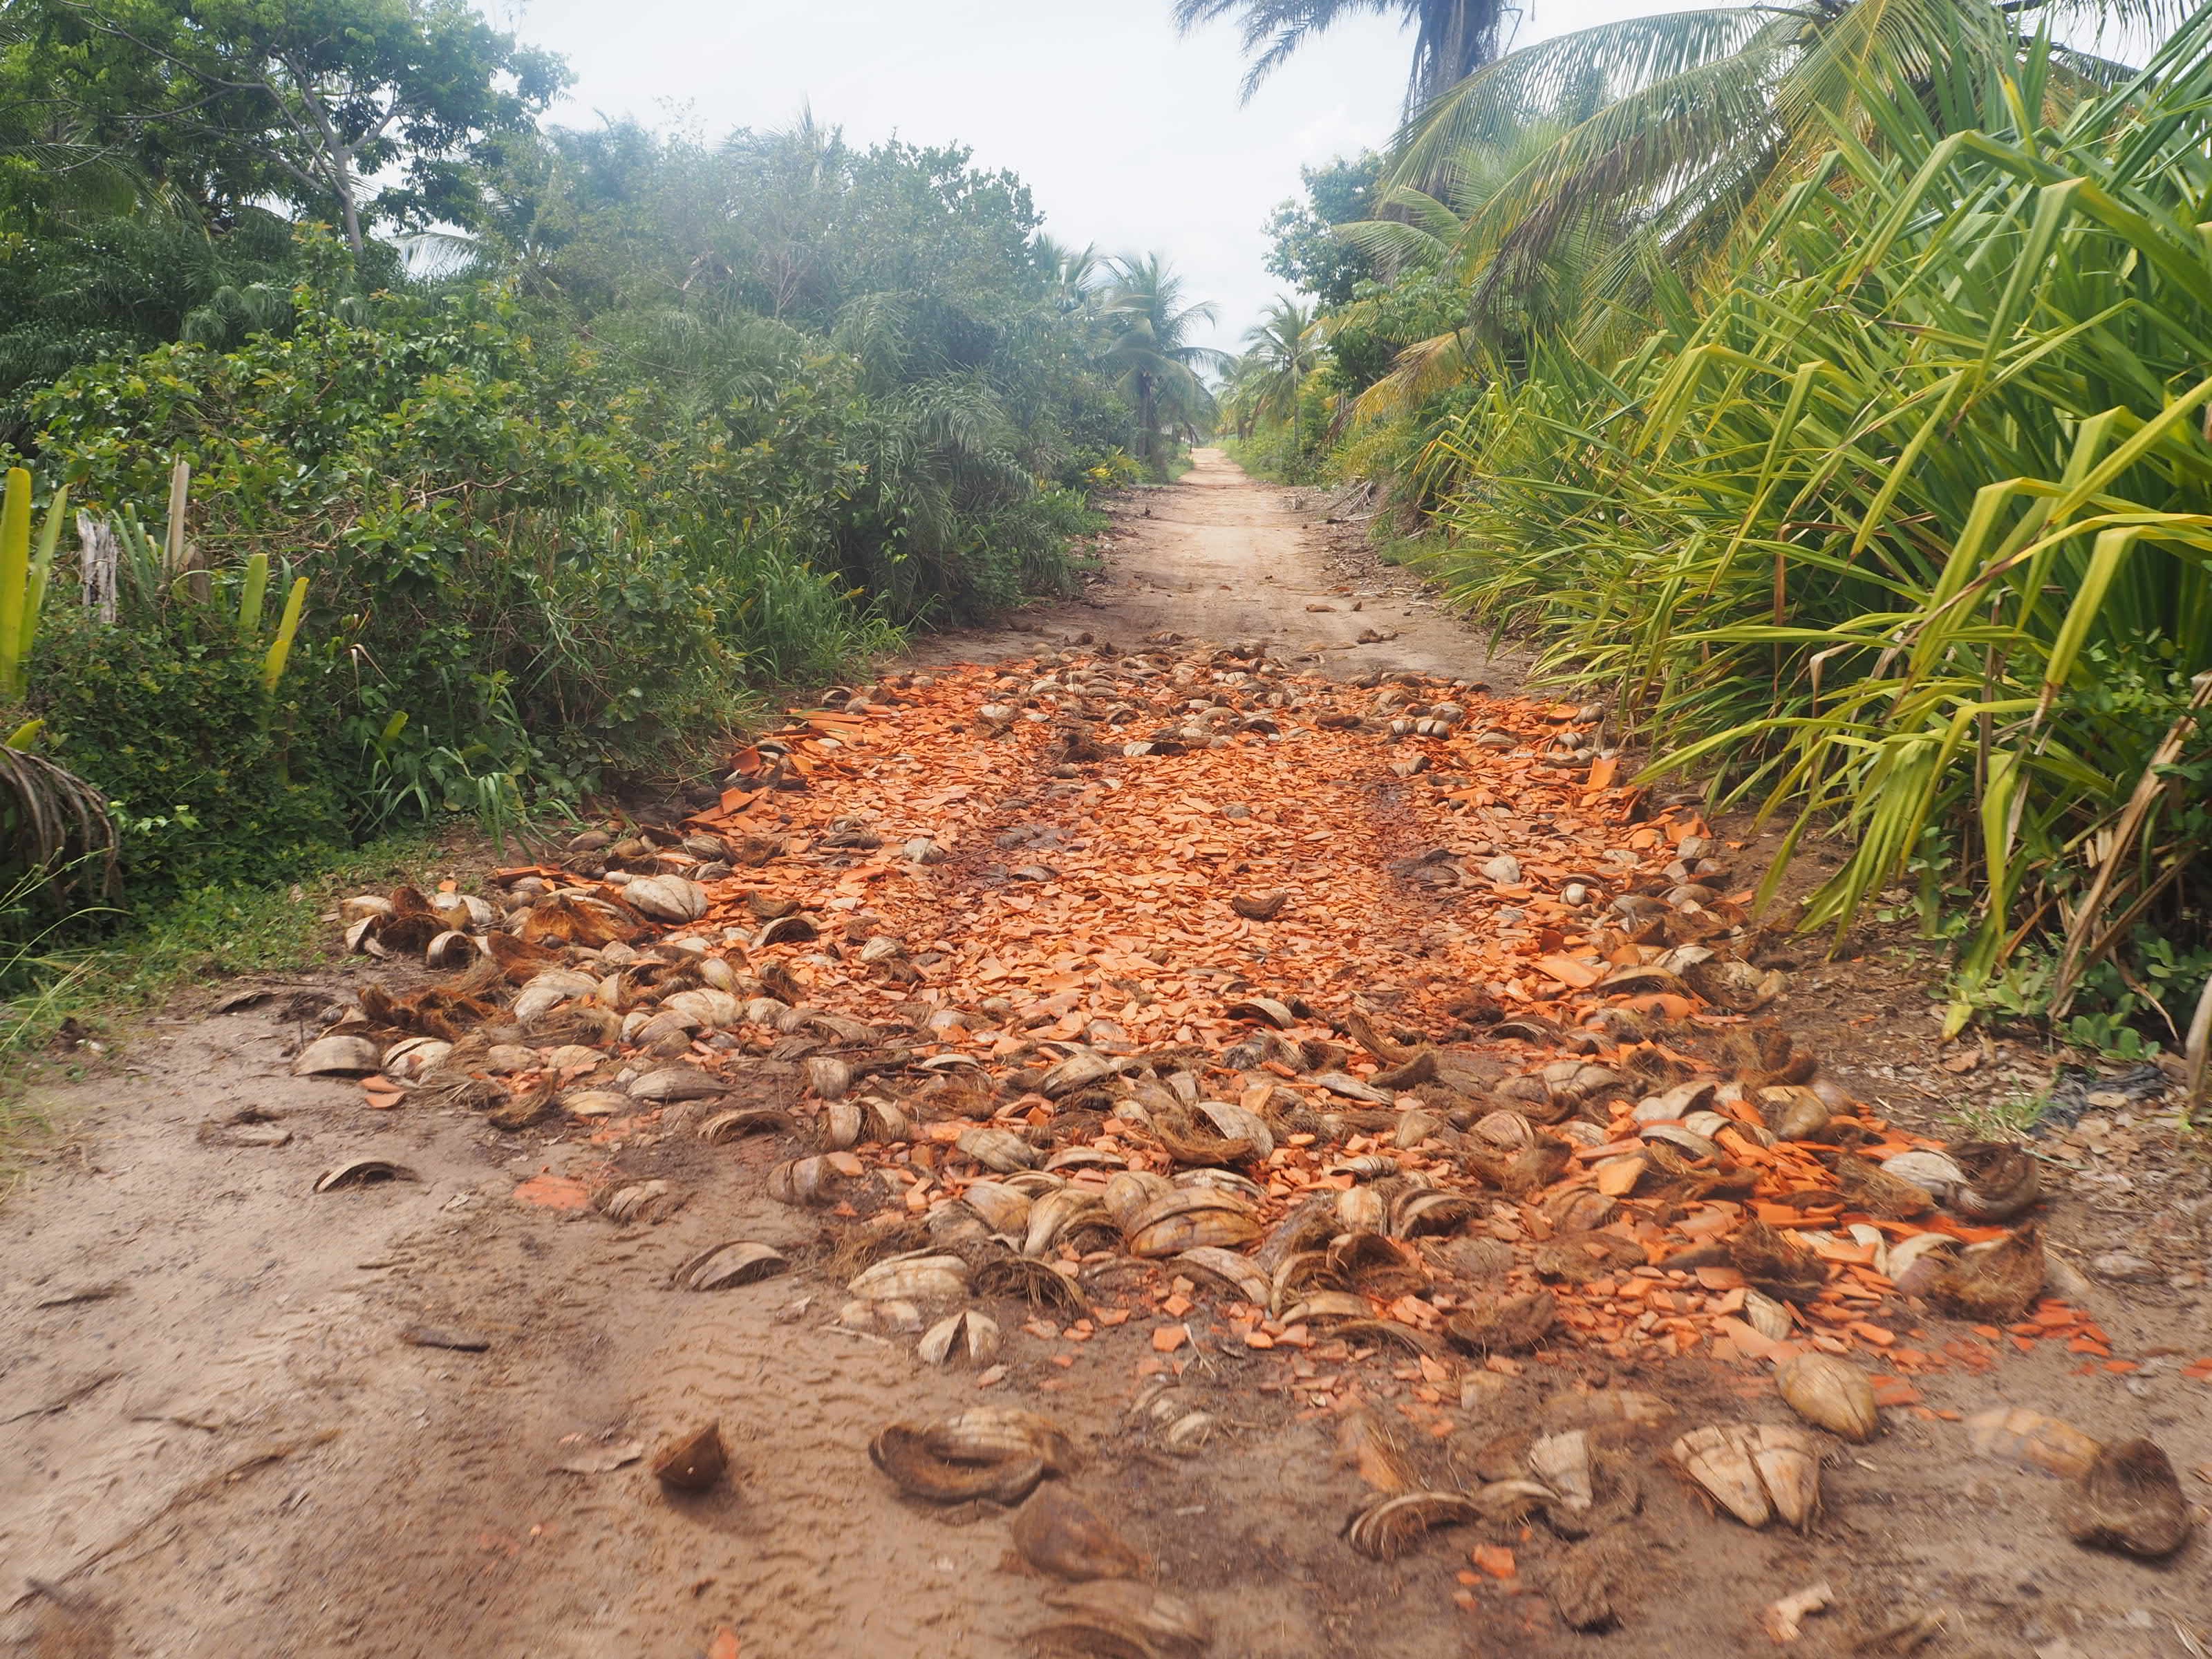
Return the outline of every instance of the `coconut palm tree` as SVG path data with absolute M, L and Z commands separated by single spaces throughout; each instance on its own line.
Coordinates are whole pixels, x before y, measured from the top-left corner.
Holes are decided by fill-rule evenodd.
M 1651 270 L 1642 220 L 1615 200 L 1593 192 L 1540 245 L 1479 250 L 1474 234 L 1481 216 L 1531 161 L 1547 152 L 1565 131 L 1559 122 L 1533 122 L 1489 143 L 1462 150 L 1442 168 L 1435 193 L 1398 184 L 1384 190 L 1376 206 L 1389 216 L 1340 224 L 1336 234 L 1369 256 L 1394 283 L 1416 273 L 1431 273 L 1458 297 L 1448 329 L 1406 344 L 1390 371 L 1359 394 L 1356 412 L 1362 420 L 1404 413 L 1451 384 L 1492 371 L 1516 372 L 1534 337 L 1561 331 L 1593 337 L 1610 327 L 1638 327 L 1633 307 L 1593 306 L 1599 295 L 1618 301 Z M 1324 320 L 1326 331 L 1376 326 L 1389 296 L 1357 299 Z
M 1183 32 L 1233 15 L 1241 21 L 1243 49 L 1249 63 L 1241 94 L 1248 100 L 1266 77 L 1315 38 L 1344 18 L 1363 15 L 1396 15 L 1417 33 L 1406 97 L 1407 112 L 1410 115 L 1497 55 L 1503 8 L 1499 0 L 1176 0 L 1175 19 Z
M 1249 401 L 1253 417 L 1261 423 L 1296 422 L 1300 391 L 1308 375 L 1318 363 L 1322 344 L 1316 312 L 1285 295 L 1279 295 L 1259 322 L 1243 336 L 1247 349 L 1239 364 L 1249 366 L 1239 380 L 1239 388 Z
M 1149 464 L 1156 460 L 1158 439 L 1164 430 L 1187 429 L 1201 425 L 1212 412 L 1212 400 L 1200 376 L 1200 370 L 1226 368 L 1228 355 L 1193 341 L 1194 331 L 1218 319 L 1218 307 L 1211 302 L 1184 303 L 1185 284 L 1159 254 L 1127 256 L 1112 260 L 1105 309 L 1114 336 L 1102 365 L 1121 378 L 1135 409 L 1137 458 Z
M 1084 309 L 1096 301 L 1106 274 L 1105 261 L 1094 243 L 1079 248 L 1040 233 L 1033 241 L 1034 254 L 1062 311 L 1071 313 Z
M 1226 423 L 1239 441 L 1249 441 L 1258 423 L 1257 386 L 1264 372 L 1254 354 L 1248 352 L 1232 358 L 1222 373 L 1221 380 L 1212 391 L 1220 422 Z
M 2013 74 L 2042 31 L 2170 30 L 2185 11 L 2180 0 L 1822 0 L 1812 6 L 1747 5 L 1633 18 L 1563 34 L 1498 58 L 1430 102 L 1395 154 L 1384 187 L 1430 186 L 1457 156 L 1510 143 L 1533 125 L 1552 124 L 1556 134 L 1470 214 L 1454 252 L 1476 266 L 1515 252 L 1540 252 L 1584 221 L 1594 201 L 1603 199 L 1617 219 L 1638 219 L 1671 264 L 1684 269 L 1724 246 L 1844 130 L 1869 133 L 1867 94 L 1901 87 L 1915 89 L 1941 125 L 1950 109 L 1970 112 L 1991 73 Z M 2055 49 L 2050 94 L 2063 104 L 2088 96 L 2130 72 L 2087 50 Z

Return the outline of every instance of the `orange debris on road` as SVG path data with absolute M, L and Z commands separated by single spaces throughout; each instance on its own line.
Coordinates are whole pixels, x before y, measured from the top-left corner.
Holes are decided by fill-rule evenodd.
M 738 755 L 720 802 L 677 830 L 598 836 L 564 862 L 500 872 L 526 943 L 492 951 L 519 985 L 558 966 L 599 977 L 539 1017 L 573 1037 L 595 1007 L 621 1025 L 599 1092 L 654 1084 L 674 1125 L 686 1077 L 736 1105 L 750 1067 L 784 1066 L 790 1110 L 828 1152 L 779 1169 L 777 1194 L 865 1213 L 885 1202 L 951 1236 L 972 1222 L 1073 1282 L 1118 1245 L 1227 1296 L 1240 1341 L 1260 1351 L 1342 1328 L 1356 1351 L 1513 1352 L 1559 1334 L 1614 1355 L 1701 1353 L 1747 1362 L 1862 1349 L 1924 1372 L 1958 1357 L 1898 1346 L 1919 1332 L 1892 1271 L 1920 1303 L 2081 1347 L 2083 1316 L 2041 1296 L 2043 1261 L 2034 1231 L 1959 1222 L 1914 1176 L 1942 1147 L 1885 1123 L 1831 1084 L 1766 1012 L 1788 981 L 1764 963 L 1738 870 L 1698 814 L 1619 785 L 1595 711 L 1514 699 L 1404 673 L 1333 683 L 1261 652 L 1158 641 L 1137 651 L 1046 651 L 1023 664 L 896 675 L 834 709 L 801 713 Z M 495 1078 L 510 1097 L 578 1080 L 526 1071 Z M 611 916 L 609 940 L 592 946 L 574 917 Z M 1471 1267 L 1457 1239 L 1507 1247 Z M 1184 1343 L 1179 1324 L 1153 1330 L 1161 1353 Z M 1045 1224 L 1044 1196 L 1077 1194 Z

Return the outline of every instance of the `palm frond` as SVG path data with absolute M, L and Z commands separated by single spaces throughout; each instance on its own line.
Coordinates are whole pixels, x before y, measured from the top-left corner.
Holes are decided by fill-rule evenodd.
M 1790 15 L 1762 7 L 1699 9 L 1638 18 L 1573 31 L 1516 50 L 1478 70 L 1426 108 L 1400 134 L 1387 183 L 1418 185 L 1447 168 L 1457 155 L 1506 140 L 1533 122 L 1565 118 L 1578 127 L 1595 112 L 1584 107 L 1595 86 L 1613 101 L 1757 49 L 1771 49 L 1796 38 L 1800 26 Z
M 88 864 L 95 873 L 90 888 L 98 898 L 112 898 L 119 889 L 117 831 L 100 793 L 89 783 L 44 756 L 0 744 L 0 828 L 5 828 L 8 860 L 46 884 L 57 896 L 80 881 L 76 868 Z
M 1241 100 L 1249 102 L 1267 77 L 1336 22 L 1351 15 L 1418 11 L 1407 0 L 1176 0 L 1173 16 L 1180 32 L 1187 33 L 1201 26 L 1233 16 L 1240 16 L 1241 46 L 1249 65 L 1240 88 Z

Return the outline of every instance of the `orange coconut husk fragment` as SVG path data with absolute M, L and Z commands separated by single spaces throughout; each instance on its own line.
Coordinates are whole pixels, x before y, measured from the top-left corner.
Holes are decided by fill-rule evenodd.
M 1732 896 L 1750 884 L 1695 811 L 1672 808 L 1636 823 L 1589 712 L 1408 676 L 1328 682 L 1263 652 L 1172 643 L 1043 651 L 1021 662 L 907 672 L 788 720 L 730 757 L 723 796 L 654 855 L 702 883 L 706 914 L 677 925 L 637 921 L 617 892 L 538 866 L 513 875 L 556 890 L 486 941 L 499 974 L 517 987 L 556 963 L 597 974 L 629 1036 L 609 1047 L 641 1074 L 685 1066 L 738 1089 L 758 1055 L 842 1086 L 698 1107 L 702 1123 L 759 1104 L 854 1162 L 832 1197 L 860 1207 L 894 1200 L 926 1239 L 1013 1238 L 1026 1265 L 1069 1294 L 1084 1251 L 1214 1252 L 1194 1279 L 1255 1309 L 1245 1329 L 1271 1345 L 1291 1311 L 1407 1333 L 1380 1351 L 1462 1365 L 1567 1341 L 1664 1355 L 1820 1340 L 1843 1351 L 1893 1347 L 1904 1304 L 1881 1268 L 1891 1248 L 1936 1229 L 1954 1246 L 2008 1237 L 1936 1213 L 1880 1162 L 1917 1144 L 1850 1104 L 1787 1039 L 1788 1011 Z M 2033 1300 L 2033 1236 L 1946 1267 L 1945 1296 L 2011 1324 Z M 1010 1181 L 1097 1198 L 1063 1240 Z M 1763 1026 L 1734 1043 L 1735 988 L 1757 980 Z M 1781 1090 L 1814 1141 L 1778 1136 L 1765 1094 Z M 1293 1212 L 1319 1222 L 1315 1237 L 1277 1240 Z M 609 972 L 600 951 L 650 957 Z

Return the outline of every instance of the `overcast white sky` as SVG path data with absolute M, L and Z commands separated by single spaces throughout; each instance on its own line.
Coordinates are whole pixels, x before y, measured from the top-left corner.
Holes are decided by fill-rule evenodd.
M 1194 295 L 1222 306 L 1214 343 L 1231 348 L 1281 283 L 1265 272 L 1263 224 L 1274 204 L 1298 190 L 1298 166 L 1382 143 L 1395 125 L 1412 41 L 1385 18 L 1358 18 L 1338 26 L 1239 107 L 1240 58 L 1233 24 L 1178 39 L 1165 0 L 483 0 L 505 27 L 568 58 L 577 84 L 555 118 L 587 125 L 601 112 L 665 125 L 687 113 L 708 131 L 787 125 L 804 104 L 858 142 L 897 136 L 919 143 L 966 143 L 980 164 L 1012 168 L 1030 184 L 1054 236 L 1114 252 L 1158 248 L 1189 276 Z M 1521 41 L 1619 16 L 1671 9 L 1684 0 L 1554 0 L 1522 21 Z

